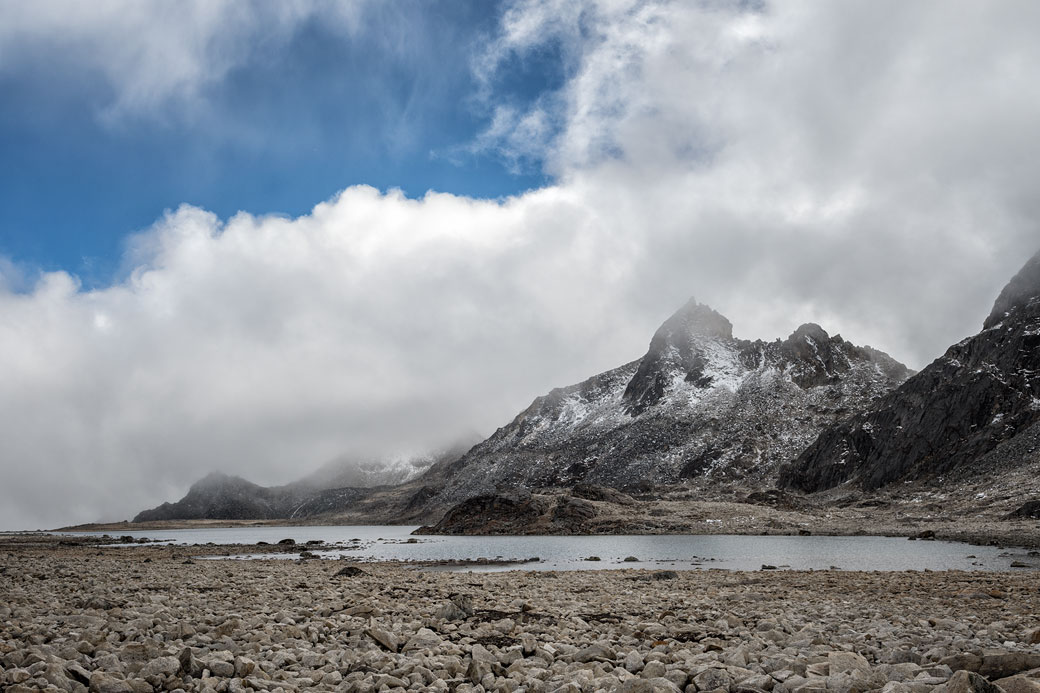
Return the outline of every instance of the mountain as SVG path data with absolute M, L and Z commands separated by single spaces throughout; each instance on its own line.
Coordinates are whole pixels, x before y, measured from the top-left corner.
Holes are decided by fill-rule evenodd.
M 950 347 L 945 354 L 866 411 L 828 428 L 780 475 L 779 484 L 813 493 L 846 483 L 869 491 L 900 481 L 987 474 L 1038 461 L 1034 441 L 1040 428 L 1040 253 L 1033 256 L 1000 294 L 981 332 Z
M 435 466 L 424 478 L 437 479 L 438 492 L 430 492 L 430 503 L 445 508 L 467 498 L 494 493 L 497 488 L 569 488 L 581 483 L 624 489 L 656 484 L 671 484 L 693 478 L 772 485 L 781 464 L 797 456 L 822 430 L 850 414 L 864 410 L 911 375 L 907 368 L 882 352 L 849 343 L 814 324 L 803 325 L 783 341 L 750 341 L 734 338 L 730 321 L 709 307 L 691 300 L 657 330 L 644 357 L 569 387 L 554 390 L 536 400 L 507 425 L 452 464 Z
M 462 455 L 471 443 L 454 446 L 437 454 L 430 454 L 384 460 L 360 460 L 345 456 L 331 461 L 313 473 L 296 482 L 282 486 L 263 487 L 236 476 L 212 473 L 191 486 L 187 494 L 179 501 L 143 511 L 134 518 L 133 522 L 210 519 L 249 520 L 300 519 L 349 510 L 388 487 L 403 484 L 419 476 L 436 463 L 455 460 Z
M 155 508 L 143 511 L 134 518 L 133 522 L 143 522 L 161 520 L 227 519 L 232 520 L 253 520 L 274 519 L 288 517 L 296 504 L 302 501 L 306 494 L 302 490 L 295 492 L 287 487 L 262 487 L 235 476 L 230 476 L 218 473 L 212 473 L 191 486 L 185 497 L 175 503 L 165 503 Z

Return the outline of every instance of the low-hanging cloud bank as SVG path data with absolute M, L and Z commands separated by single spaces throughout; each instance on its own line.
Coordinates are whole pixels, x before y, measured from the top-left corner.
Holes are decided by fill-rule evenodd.
M 498 202 L 433 193 L 417 200 L 364 187 L 350 188 L 298 219 L 241 215 L 224 221 L 191 206 L 169 213 L 128 245 L 125 280 L 88 292 L 64 272 L 44 274 L 26 290 L 15 291 L 12 264 L 0 263 L 0 431 L 4 480 L 0 494 L 0 527 L 46 526 L 127 515 L 184 492 L 191 481 L 216 468 L 264 483 L 285 482 L 346 451 L 373 455 L 441 444 L 474 429 L 488 433 L 542 392 L 639 356 L 657 324 L 692 293 L 725 313 L 743 337 L 780 337 L 808 319 L 920 368 L 958 338 L 977 330 L 999 288 L 1040 244 L 1040 137 L 1039 46 L 1040 8 L 1033 3 L 862 2 L 769 4 L 747 10 L 724 3 L 596 2 L 529 1 L 511 4 L 498 35 L 474 61 L 492 104 L 498 63 L 563 41 L 571 76 L 559 91 L 495 114 L 494 125 L 472 145 L 520 166 L 537 160 L 557 177 L 555 185 Z

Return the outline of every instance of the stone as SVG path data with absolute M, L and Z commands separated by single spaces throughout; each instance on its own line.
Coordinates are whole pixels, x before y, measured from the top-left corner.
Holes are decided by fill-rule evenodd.
M 585 663 L 593 661 L 608 662 L 612 662 L 616 656 L 614 650 L 605 645 L 596 643 L 577 652 L 574 656 L 574 661 Z
M 1020 675 L 994 680 L 993 684 L 1002 689 L 1007 693 L 1040 693 L 1040 680 L 1025 677 Z
M 494 663 L 498 662 L 498 658 L 482 645 L 478 644 L 474 644 L 470 650 L 470 657 L 475 661 Z
M 771 691 L 776 683 L 771 676 L 763 674 L 755 674 L 739 681 L 736 685 L 737 690 L 747 690 L 751 689 L 761 691 Z
M 92 693 L 135 693 L 134 688 L 125 680 L 121 679 L 102 671 L 93 671 L 90 677 L 89 690 Z
M 1014 676 L 1016 674 L 1033 669 L 1040 668 L 1040 654 L 1016 652 L 994 652 L 983 654 L 981 667 L 978 672 L 989 679 L 996 679 Z
M 703 691 L 723 688 L 728 690 L 732 682 L 731 678 L 727 672 L 721 669 L 710 668 L 693 676 L 693 681 L 699 690 Z
M 662 662 L 654 660 L 645 663 L 642 672 L 642 677 L 647 679 L 652 678 L 663 677 L 667 670 L 666 665 Z
M 440 646 L 442 642 L 442 638 L 431 630 L 427 628 L 422 628 L 409 638 L 402 648 L 402 652 L 410 652 L 420 650 L 431 650 Z
M 492 667 L 490 662 L 481 660 L 471 659 L 466 671 L 466 678 L 475 685 L 481 684 L 485 677 L 492 676 Z
M 984 677 L 978 673 L 962 670 L 957 672 L 945 683 L 932 689 L 937 693 L 1003 693 L 1001 689 L 993 685 Z
M 376 628 L 369 628 L 365 630 L 365 634 L 383 648 L 391 652 L 397 652 L 399 645 L 397 638 L 394 634 L 384 630 Z
M 949 666 L 953 671 L 964 670 L 978 672 L 982 666 L 982 658 L 977 655 L 970 653 L 959 653 L 939 659 L 939 664 Z
M 829 674 L 848 672 L 864 672 L 869 673 L 871 669 L 870 663 L 862 655 L 851 652 L 831 652 L 827 654 L 829 669 Z
M 620 690 L 624 693 L 671 693 L 680 692 L 683 690 L 663 677 L 650 679 L 631 679 L 623 683 Z
M 177 657 L 166 656 L 153 659 L 146 663 L 139 673 L 139 676 L 147 680 L 152 677 L 171 677 L 177 674 L 180 668 L 180 664 Z
M 235 671 L 233 662 L 222 659 L 211 658 L 203 661 L 202 665 L 204 669 L 208 669 L 213 676 L 225 678 L 230 678 L 235 675 Z
M 434 613 L 435 618 L 447 621 L 454 621 L 465 620 L 467 616 L 466 612 L 453 602 L 449 601 L 441 605 Z
M 88 671 L 79 664 L 75 662 L 67 662 L 65 668 L 67 677 L 83 685 L 89 685 L 90 676 L 90 672 Z
M 183 675 L 188 675 L 198 679 L 201 675 L 202 671 L 201 663 L 195 658 L 191 648 L 185 646 L 178 655 L 179 669 L 179 673 Z

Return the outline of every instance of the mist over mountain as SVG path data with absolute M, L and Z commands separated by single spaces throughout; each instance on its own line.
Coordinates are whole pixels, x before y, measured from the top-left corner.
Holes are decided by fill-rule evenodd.
M 348 455 L 330 461 L 314 472 L 287 485 L 264 487 L 237 476 L 215 472 L 194 483 L 182 499 L 142 511 L 134 517 L 133 522 L 213 519 L 248 520 L 300 519 L 342 510 L 370 493 L 372 489 L 403 484 L 420 476 L 437 462 L 452 461 L 462 455 L 471 443 L 463 441 L 440 452 L 381 460 L 370 458 L 360 460 Z

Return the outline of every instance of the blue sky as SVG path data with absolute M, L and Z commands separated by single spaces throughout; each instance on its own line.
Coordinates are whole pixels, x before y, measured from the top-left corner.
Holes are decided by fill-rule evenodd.
M 538 160 L 518 165 L 491 151 L 477 151 L 469 145 L 490 124 L 491 106 L 482 99 L 473 64 L 497 29 L 503 5 L 485 0 L 436 0 L 374 4 L 364 9 L 364 30 L 349 35 L 317 14 L 295 26 L 287 40 L 267 50 L 260 48 L 189 100 L 168 99 L 156 107 L 110 113 L 117 89 L 97 68 L 41 44 L 14 69 L 0 73 L 0 255 L 35 268 L 71 270 L 88 286 L 108 284 L 118 270 L 125 236 L 150 226 L 164 211 L 186 202 L 228 217 L 241 210 L 296 216 L 349 185 L 364 183 L 382 189 L 395 187 L 416 198 L 431 189 L 482 198 L 512 195 L 547 183 Z M 550 44 L 524 56 L 503 61 L 495 76 L 495 103 L 527 103 L 562 86 L 566 71 L 559 52 Z
M 492 433 L 538 396 L 639 358 L 659 325 L 692 296 L 728 317 L 740 339 L 783 339 L 806 321 L 919 369 L 980 327 L 1001 288 L 1040 246 L 1040 2 L 966 0 L 846 0 L 835 2 L 671 0 L 0 0 L 0 530 L 125 518 L 185 493 L 190 483 L 216 470 L 263 484 L 287 483 L 333 459 L 400 458 Z

